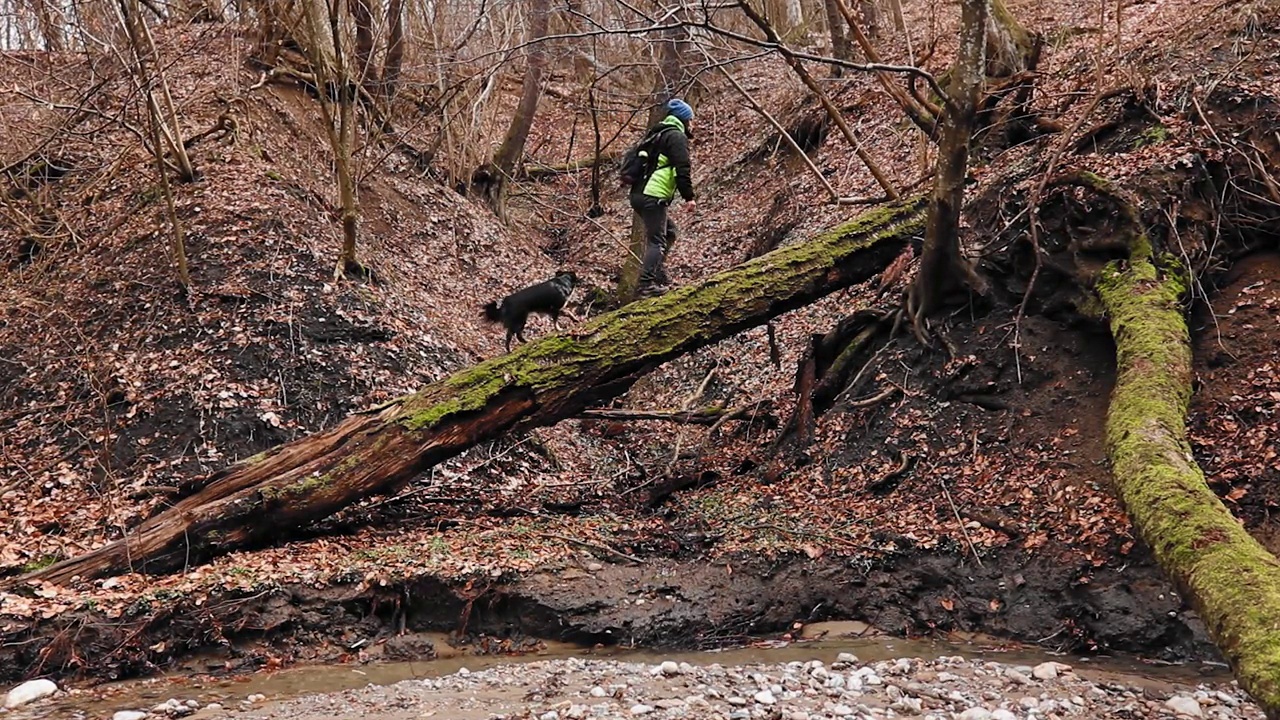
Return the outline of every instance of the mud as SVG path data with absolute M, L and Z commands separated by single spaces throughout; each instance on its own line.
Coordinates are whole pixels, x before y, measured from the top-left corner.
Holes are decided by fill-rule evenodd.
M 464 590 L 425 576 L 410 584 L 373 590 L 356 585 L 329 588 L 283 587 L 250 595 L 214 597 L 198 606 L 181 599 L 164 611 L 139 608 L 137 617 L 113 621 L 83 610 L 6 636 L 0 651 L 0 680 L 10 682 L 37 675 L 112 680 L 177 670 L 227 674 L 297 663 L 428 659 L 440 655 L 439 632 L 476 654 L 503 654 L 539 648 L 538 638 L 589 646 L 706 649 L 795 632 L 802 624 L 851 618 L 904 637 L 979 632 L 1060 650 L 1132 653 L 1170 661 L 1217 658 L 1194 614 L 1188 611 L 1148 560 L 1119 568 L 1068 568 L 1009 552 L 978 565 L 952 555 L 910 553 L 876 566 L 857 566 L 835 559 L 782 558 L 769 562 L 751 557 L 717 562 L 653 560 L 641 565 L 589 565 L 533 575 L 514 582 Z M 1088 572 L 1088 584 L 1076 582 Z

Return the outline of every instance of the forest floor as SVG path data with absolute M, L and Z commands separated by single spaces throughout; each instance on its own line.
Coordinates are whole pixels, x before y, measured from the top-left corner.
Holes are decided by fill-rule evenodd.
M 897 634 L 979 631 L 1069 650 L 1126 651 L 1171 660 L 1213 656 L 1201 627 L 1138 543 L 1111 489 L 1101 434 L 1113 375 L 1113 348 L 1105 327 L 1032 312 L 1012 345 L 1012 311 L 949 318 L 955 361 L 899 341 L 879 357 L 864 383 L 820 419 L 812 446 L 780 463 L 777 425 L 791 414 L 795 366 L 811 335 L 901 290 L 901 280 L 851 289 L 777 320 L 778 366 L 763 327 L 673 361 L 636 384 L 621 406 L 668 410 L 716 402 L 759 411 L 711 436 L 704 426 L 581 419 L 484 445 L 425 474 L 398 496 L 368 500 L 274 545 L 162 577 L 129 575 L 67 587 L 28 584 L 0 594 L 0 680 L 39 675 L 131 676 L 174 667 L 200 650 L 204 670 L 238 672 L 310 659 L 357 661 L 431 654 L 413 635 L 447 629 L 480 653 L 521 651 L 549 638 L 591 643 L 714 647 L 830 618 L 857 618 Z M 501 351 L 502 333 L 481 322 L 479 306 L 567 265 L 604 291 L 615 283 L 630 218 L 624 199 L 608 183 L 605 218 L 585 221 L 587 172 L 517 186 L 510 225 L 394 156 L 371 158 L 362 186 L 362 258 L 376 273 L 371 283 L 329 280 L 339 242 L 325 147 L 313 102 L 302 90 L 273 83 L 250 91 L 249 42 L 213 24 L 160 36 L 188 131 L 205 130 L 233 105 L 240 108 L 240 134 L 192 148 L 203 177 L 177 191 L 192 266 L 193 294 L 175 292 L 153 169 L 135 139 L 107 115 L 130 90 L 124 77 L 107 74 L 91 99 L 99 132 L 63 137 L 54 149 L 71 172 L 33 192 L 45 240 L 34 244 L 18 225 L 0 233 L 0 577 L 11 577 L 114 540 L 225 465 L 310 432 Z M 1101 30 L 1091 9 L 1068 3 L 1010 3 L 1025 23 L 1048 36 L 1036 103 L 1069 126 L 1097 87 L 1133 87 L 1151 115 L 1130 113 L 1122 97 L 1097 113 L 1118 120 L 1068 161 L 1117 178 L 1204 156 L 1215 127 L 1187 120 L 1193 99 L 1226 129 L 1279 102 L 1280 13 L 1275 2 L 1150 1 L 1130 6 Z M 1272 510 L 1280 507 L 1280 256 L 1272 251 L 1204 275 L 1193 313 L 1198 387 L 1190 422 L 1195 453 L 1214 488 L 1265 544 L 1280 551 Z M 684 233 L 669 262 L 675 283 L 688 283 L 770 247 L 802 240 L 851 212 L 822 204 L 818 184 L 746 105 L 711 79 L 694 130 L 698 215 L 673 210 Z M 29 147 L 63 116 L 28 96 L 78 104 L 96 61 L 9 53 L 0 62 L 21 93 L 0 93 L 0 147 Z M 899 112 L 868 77 L 828 82 L 874 155 L 904 188 L 919 183 L 926 165 Z M 975 250 L 997 239 L 994 194 L 1027 192 L 1019 168 L 1053 138 L 979 155 L 965 240 Z M 548 93 L 529 145 L 548 164 L 583 155 L 580 108 Z M 819 117 L 780 62 L 757 60 L 738 67 L 746 87 L 781 117 Z M 875 195 L 874 183 L 834 132 L 815 160 L 846 195 Z M 947 22 L 929 23 L 927 3 L 907 3 L 914 27 L 933 27 L 941 41 L 930 68 L 945 68 Z

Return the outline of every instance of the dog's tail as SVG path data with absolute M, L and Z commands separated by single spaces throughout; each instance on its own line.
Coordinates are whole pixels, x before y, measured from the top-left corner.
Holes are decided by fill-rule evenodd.
M 486 319 L 491 322 L 499 322 L 501 319 L 501 314 L 498 302 L 494 301 L 484 306 L 484 314 Z

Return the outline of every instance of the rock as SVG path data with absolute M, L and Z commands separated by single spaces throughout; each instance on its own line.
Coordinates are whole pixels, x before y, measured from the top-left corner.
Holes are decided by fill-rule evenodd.
M 1174 696 L 1165 701 L 1165 707 L 1182 717 L 1202 718 L 1203 714 L 1199 702 L 1191 697 L 1183 695 Z
M 545 713 L 539 716 L 539 720 L 559 720 L 560 717 L 557 711 L 552 710 Z
M 730 720 L 749 720 L 751 717 L 751 713 L 747 710 L 743 709 L 739 709 L 732 712 L 729 716 Z
M 675 698 L 667 698 L 665 699 L 660 699 L 653 703 L 657 708 L 666 709 L 673 709 L 685 707 L 685 701 Z
M 1033 681 L 1028 677 L 1022 673 L 1015 670 L 1010 670 L 1005 673 L 1005 677 L 1015 684 L 1022 685 L 1031 685 Z
M 667 676 L 674 676 L 680 674 L 680 669 L 678 663 L 668 660 L 670 661 L 664 661 L 659 667 L 661 674 Z
M 920 715 L 923 711 L 923 703 L 922 699 L 914 697 L 905 697 L 905 696 L 892 703 L 891 707 L 901 713 L 909 715 Z
M 214 711 L 212 712 L 221 711 L 224 707 L 219 703 L 211 703 L 203 708 L 207 711 Z
M 732 696 L 725 699 L 730 705 L 741 706 L 747 705 L 747 699 L 737 696 Z
M 1034 697 L 1021 697 L 1018 702 L 1021 707 L 1027 710 L 1035 709 L 1039 707 L 1040 701 Z
M 756 693 L 752 698 L 758 703 L 764 705 L 773 705 L 777 702 L 773 693 L 768 690 L 763 690 Z
M 991 713 L 991 720 L 1018 720 L 1018 716 L 1006 709 L 997 709 Z
M 692 665 L 686 662 L 681 662 L 678 666 L 681 674 L 685 675 L 696 674 L 696 668 Z
M 112 720 L 142 720 L 147 717 L 148 713 L 141 711 L 118 711 L 112 715 Z
M 854 654 L 846 652 L 840 652 L 836 658 L 836 662 L 840 663 L 855 664 L 859 662 L 859 658 Z
M 571 704 L 566 713 L 566 717 L 570 720 L 580 720 L 586 717 L 589 708 L 585 705 L 579 704 Z
M 984 708 L 978 708 L 974 707 L 966 710 L 957 716 L 957 720 L 992 720 L 992 713 Z
M 11 689 L 6 697 L 4 707 L 8 709 L 17 708 L 53 694 L 59 689 L 55 683 L 46 679 L 38 679 L 25 682 Z
M 595 562 L 590 562 L 585 565 L 585 569 L 589 572 L 598 572 L 604 569 L 604 567 L 601 563 Z
M 854 710 L 849 706 L 841 704 L 836 704 L 831 711 L 836 717 L 847 717 L 854 714 Z
M 654 707 L 643 704 L 635 704 L 630 709 L 630 713 L 633 715 L 644 715 L 653 712 Z
M 599 686 L 595 686 L 590 689 L 589 694 L 591 697 L 600 698 L 606 697 L 608 694 L 606 690 Z
M 1036 678 L 1042 680 L 1049 680 L 1056 679 L 1060 674 L 1072 670 L 1071 666 L 1055 662 L 1044 662 L 1034 667 L 1031 674 Z

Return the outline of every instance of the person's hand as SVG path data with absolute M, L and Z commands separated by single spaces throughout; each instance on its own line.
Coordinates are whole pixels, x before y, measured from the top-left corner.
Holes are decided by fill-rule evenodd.
M 686 209 L 689 214 L 695 214 L 697 209 L 697 202 L 691 200 L 684 203 Z

